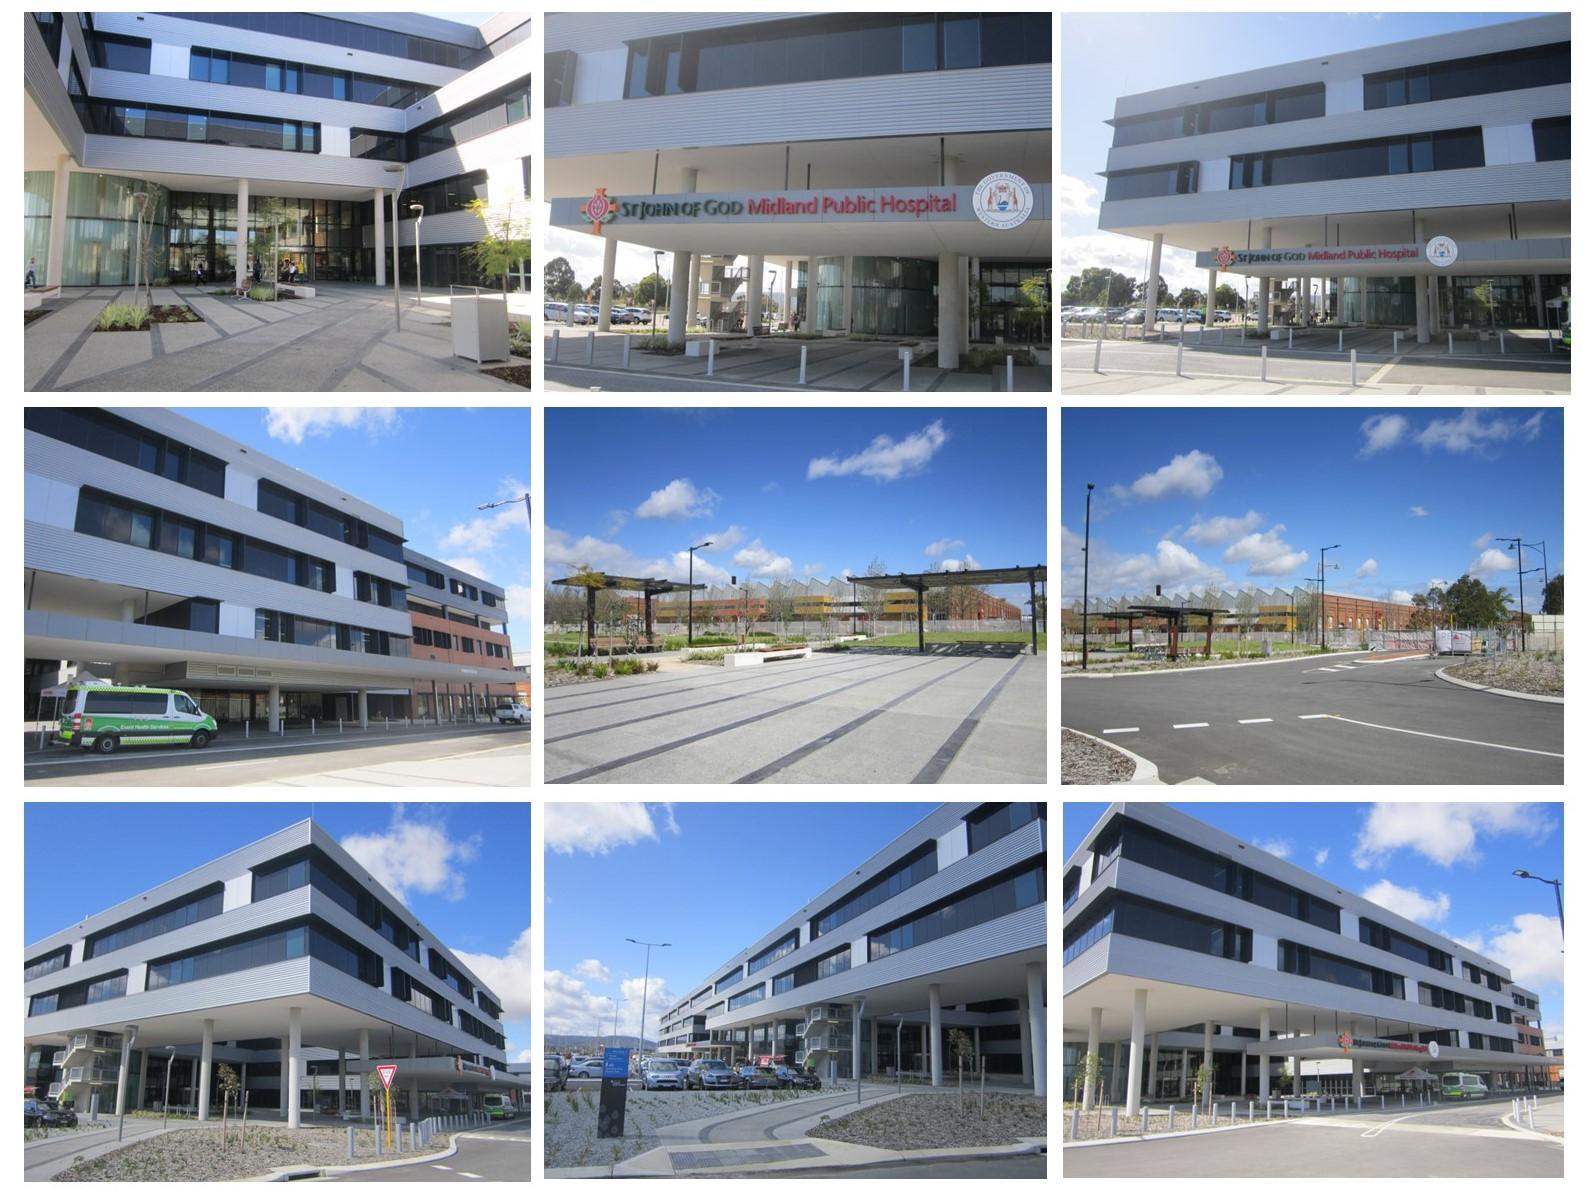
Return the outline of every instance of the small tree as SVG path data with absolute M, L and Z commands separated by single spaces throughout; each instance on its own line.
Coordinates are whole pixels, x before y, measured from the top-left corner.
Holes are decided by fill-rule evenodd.
M 467 209 L 485 228 L 484 236 L 463 252 L 470 264 L 483 278 L 500 280 L 502 291 L 506 290 L 506 279 L 513 267 L 529 260 L 531 256 L 531 221 L 525 201 L 492 206 L 481 198 L 468 202 Z
M 874 621 L 878 615 L 883 615 L 886 601 L 886 591 L 882 588 L 869 585 L 859 585 L 859 592 L 865 611 L 868 615 L 871 635 L 876 632 Z M 876 558 L 869 563 L 863 576 L 878 576 L 885 575 L 887 571 L 885 563 L 882 559 Z
M 1194 1103 L 1201 1103 L 1206 1110 L 1210 1105 L 1214 1082 L 1214 1069 L 1212 1063 L 1205 1062 L 1200 1064 L 1194 1075 Z
M 1287 1067 L 1284 1063 L 1278 1077 L 1279 1088 L 1281 1095 L 1289 1095 L 1293 1084 L 1293 1076 L 1288 1066 Z
M 1489 324 L 1493 329 L 1493 295 L 1491 283 L 1487 280 L 1476 286 L 1472 291 L 1473 296 L 1477 303 L 1483 307 Z
M 235 1070 L 229 1063 L 218 1063 L 215 1068 L 222 1102 L 222 1144 L 228 1144 L 228 1120 L 230 1112 L 240 1096 L 240 1082 Z
M 1101 1058 L 1097 1052 L 1085 1054 L 1080 1060 L 1079 1065 L 1078 1082 L 1085 1096 L 1097 1100 L 1101 1083 Z

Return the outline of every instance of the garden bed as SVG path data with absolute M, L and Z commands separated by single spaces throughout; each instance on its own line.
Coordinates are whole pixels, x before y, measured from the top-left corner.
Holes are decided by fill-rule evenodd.
M 154 324 L 203 322 L 202 317 L 185 305 L 163 305 L 150 307 L 111 304 L 101 312 L 96 329 L 101 332 L 126 332 L 147 331 Z
M 277 1126 L 249 1127 L 244 1144 L 239 1127 L 233 1125 L 226 1145 L 217 1126 L 213 1129 L 187 1128 L 161 1133 L 100 1157 L 77 1161 L 54 1177 L 56 1181 L 157 1182 L 197 1182 L 230 1181 L 251 1178 L 285 1165 L 339 1165 L 347 1163 L 345 1131 L 339 1127 L 292 1130 Z M 372 1129 L 364 1127 L 356 1133 L 357 1154 L 370 1161 L 374 1154 Z
M 639 675 L 659 670 L 659 662 L 630 656 L 612 658 L 606 661 L 579 660 L 566 658 L 551 663 L 546 670 L 546 686 L 563 685 L 592 680 L 601 680 L 611 676 Z
M 491 376 L 516 386 L 526 389 L 531 388 L 531 367 L 527 365 L 509 365 L 501 367 L 485 368 L 481 370 L 482 374 Z
M 893 1150 L 938 1149 L 960 1147 L 997 1147 L 1046 1138 L 1048 1122 L 1045 1098 L 994 1092 L 984 1093 L 981 1111 L 977 1092 L 965 1092 L 959 1097 L 956 1093 L 906 1095 L 823 1122 L 808 1131 L 807 1136 Z
M 1062 729 L 1061 778 L 1062 784 L 1112 784 L 1130 782 L 1137 768 L 1130 758 L 1083 734 Z
M 1493 657 L 1464 657 L 1444 670 L 1449 676 L 1478 685 L 1525 693 L 1558 697 L 1564 696 L 1564 656 L 1560 652 L 1509 653 Z

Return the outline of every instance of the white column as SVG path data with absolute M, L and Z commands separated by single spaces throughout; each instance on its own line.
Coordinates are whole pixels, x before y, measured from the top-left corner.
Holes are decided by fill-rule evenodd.
M 1269 305 L 1270 277 L 1262 275 L 1259 279 L 1258 317 L 1257 328 L 1260 334 L 1268 333 L 1269 323 Z M 1263 246 L 1266 250 L 1272 246 L 1272 227 L 1266 226 L 1263 231 Z
M 793 283 L 794 272 L 797 260 L 788 258 L 784 266 L 783 287 L 783 306 L 782 319 L 784 328 L 790 332 L 792 315 L 795 302 Z
M 853 256 L 847 255 L 844 259 L 843 267 L 842 302 L 843 309 L 842 320 L 842 327 L 848 335 L 854 332 L 853 311 L 853 281 L 852 274 Z M 960 276 L 960 257 L 956 257 L 958 278 Z M 960 294 L 957 299 L 960 306 Z M 960 329 L 957 336 L 960 337 Z
M 1351 1057 L 1351 1061 L 1354 1092 L 1355 1097 L 1361 1100 L 1363 1096 L 1363 1068 L 1359 1057 Z
M 284 1086 L 288 1093 L 287 1106 L 287 1128 L 301 1128 L 300 1105 L 300 1082 L 299 1077 L 301 1053 L 301 1021 L 302 1011 L 300 1007 L 289 1008 L 288 1063 Z
M 1214 1062 L 1213 1057 L 1213 1045 L 1214 1025 L 1212 1021 L 1205 1021 L 1203 1025 L 1203 1063 L 1211 1069 L 1206 1075 L 1206 1088 L 1203 1099 L 1207 1100 L 1214 1090 L 1212 1083 L 1207 1081 L 1212 1079 Z
M 690 252 L 679 251 L 673 253 L 670 303 L 667 330 L 667 343 L 671 346 L 680 346 L 684 344 L 691 304 L 687 295 L 689 290 L 689 264 L 694 257 Z
M 211 1076 L 212 1070 L 214 1023 L 213 1018 L 203 1020 L 202 1048 L 198 1088 L 197 1119 L 201 1121 L 208 1119 Z
M 1087 1049 L 1086 1053 L 1089 1058 L 1097 1058 L 1099 1051 L 1099 1035 L 1103 1008 L 1095 1007 L 1090 1009 L 1090 1019 Z M 1088 1110 L 1094 1106 L 1094 1090 L 1095 1082 L 1085 1074 L 1083 1078 L 1083 1109 Z M 1031 1036 L 1032 1032 L 1032 991 L 1025 998 L 1028 1002 L 1030 1046 L 1025 1064 L 1032 1065 L 1034 1061 Z M 1035 1082 L 1040 1077 L 1041 1071 L 1036 1066 L 1034 1070 Z
M 961 280 L 961 327 L 962 345 L 965 350 L 971 342 L 971 311 L 970 300 L 972 284 L 974 277 L 972 257 L 964 255 L 959 260 Z
M 687 297 L 685 313 L 685 325 L 696 324 L 703 254 L 699 252 L 692 255 L 689 270 L 687 288 Z
M 1126 1116 L 1137 1116 L 1141 1098 L 1143 1072 L 1145 1030 L 1148 990 L 1136 988 L 1133 992 L 1130 1050 L 1127 1079 Z
M 39 283 L 58 286 L 63 282 L 65 241 L 66 237 L 71 155 L 57 155 L 54 173 L 50 223 L 50 233 L 45 265 L 39 278 Z
M 599 303 L 598 318 L 596 329 L 601 332 L 608 332 L 611 328 L 612 284 L 615 272 L 617 240 L 607 236 L 604 240 L 602 270 L 601 280 L 602 284 Z
M 1160 1034 L 1156 1032 L 1150 1044 L 1150 1050 L 1147 1085 L 1147 1095 L 1152 1100 L 1156 1094 L 1157 1086 L 1157 1068 L 1159 1049 L 1159 1040 Z
M 358 715 L 360 728 L 368 729 L 368 689 L 358 689 Z
M 250 198 L 249 179 L 238 179 L 236 234 L 235 249 L 235 287 L 246 288 L 250 270 L 248 249 L 249 209 Z
M 1215 297 L 1217 282 L 1218 269 L 1213 267 L 1208 270 L 1208 295 L 1205 305 L 1205 325 L 1214 325 Z
M 1269 1058 L 1267 1054 L 1260 1054 L 1258 1058 L 1259 1068 L 1259 1098 L 1261 1102 L 1269 1100 L 1269 1079 L 1270 1075 Z M 1270 1012 L 1268 1008 L 1260 1010 L 1260 1041 L 1265 1042 L 1269 1040 L 1270 1028 Z
M 957 311 L 960 304 L 960 293 L 958 280 L 959 258 L 955 253 L 941 253 L 938 258 L 937 301 L 937 366 L 944 371 L 956 371 L 960 364 L 961 345 L 960 316 Z
M 359 1033 L 359 1048 L 360 1070 L 358 1075 L 360 1110 L 360 1118 L 365 1121 L 370 1120 L 370 1093 L 367 1088 L 367 1076 L 370 1071 L 370 1030 L 362 1029 Z
M 375 282 L 376 286 L 382 287 L 386 284 L 385 261 L 385 207 L 386 189 L 376 187 L 374 210 L 375 242 L 374 252 Z
M 271 684 L 268 691 L 267 700 L 268 721 L 272 733 L 279 728 L 281 713 L 280 686 Z
M 346 1056 L 345 1050 L 338 1047 L 338 1088 L 337 1092 L 338 1110 L 343 1116 L 347 1110 L 347 1102 L 345 1097 L 347 1092 Z
M 944 1067 L 941 1026 L 941 992 L 939 984 L 929 984 L 929 1027 L 931 1082 L 934 1087 L 943 1087 L 944 1075 Z
M 1032 1051 L 1034 1066 L 1034 1095 L 1040 1097 L 1047 1096 L 1046 1049 L 1046 1019 L 1043 974 L 1044 966 L 1043 962 L 1032 962 L 1027 965 L 1026 979 L 1029 1002 Z
M 1019 998 L 1019 1015 L 1020 1059 L 1022 1070 L 1022 1081 L 1024 1085 L 1031 1085 L 1033 1081 L 1031 1047 L 1031 1037 L 1028 1002 L 1025 995 Z
M 1152 238 L 1149 260 L 1144 306 L 1144 316 L 1143 331 L 1147 333 L 1153 331 L 1157 305 L 1159 270 L 1163 243 L 1163 233 L 1156 233 Z
M 123 1046 L 117 1076 L 116 1115 L 124 1115 L 127 1110 L 126 1101 L 130 1062 L 130 1057 L 125 1048 L 126 1035 L 123 1030 Z
M 751 255 L 749 259 L 749 268 L 748 291 L 745 324 L 747 333 L 751 335 L 753 329 L 762 322 L 762 302 L 764 271 L 764 255 Z

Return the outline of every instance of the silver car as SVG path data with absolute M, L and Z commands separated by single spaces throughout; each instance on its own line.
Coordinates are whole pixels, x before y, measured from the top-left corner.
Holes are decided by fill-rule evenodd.
M 641 1073 L 643 1090 L 658 1090 L 662 1089 L 683 1090 L 685 1083 L 684 1067 L 674 1059 L 652 1057 L 647 1059 Z

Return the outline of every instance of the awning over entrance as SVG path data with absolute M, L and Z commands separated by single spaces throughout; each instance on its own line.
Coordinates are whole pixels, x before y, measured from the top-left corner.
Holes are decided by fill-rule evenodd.
M 1550 238 L 1461 241 L 1454 244 L 1454 258 L 1447 261 L 1442 253 L 1431 259 L 1429 249 L 1437 240 L 1433 238 L 1424 243 L 1387 243 L 1242 249 L 1230 247 L 1198 252 L 1194 263 L 1201 269 L 1258 277 L 1313 276 L 1317 277 L 1505 274 L 1570 273 L 1570 238 Z
M 932 571 L 912 574 L 906 573 L 844 578 L 850 583 L 880 589 L 907 588 L 917 593 L 918 651 L 924 651 L 924 595 L 927 590 L 958 585 L 1018 584 L 1027 582 L 1030 592 L 1030 616 L 1033 654 L 1037 656 L 1039 605 L 1036 583 L 1047 581 L 1047 568 L 1043 565 L 994 569 L 970 569 L 954 571 Z
M 1392 1040 L 1351 1033 L 1322 1032 L 1287 1038 L 1250 1042 L 1245 1049 L 1250 1057 L 1263 1054 L 1277 1057 L 1310 1060 L 1358 1058 L 1374 1066 L 1403 1066 L 1455 1061 L 1460 1068 L 1484 1067 L 1506 1069 L 1553 1064 L 1561 1060 L 1547 1055 L 1530 1055 L 1409 1041 Z

